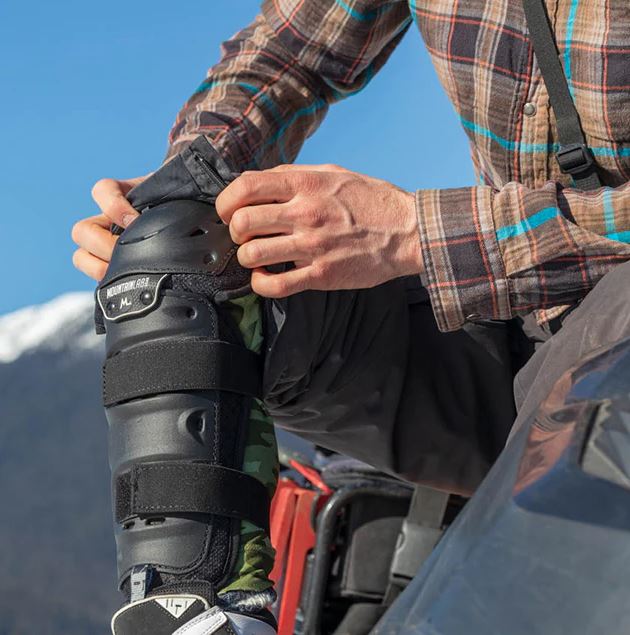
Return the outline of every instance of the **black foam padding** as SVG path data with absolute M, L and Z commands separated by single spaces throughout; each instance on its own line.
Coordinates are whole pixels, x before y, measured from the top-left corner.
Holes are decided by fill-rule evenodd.
M 103 366 L 103 400 L 106 407 L 134 398 L 170 392 L 193 390 L 222 390 L 257 397 L 261 394 L 261 375 L 258 355 L 237 344 L 225 342 L 185 338 L 143 343 L 121 352 L 106 360 Z
M 116 481 L 115 500 L 116 521 L 120 523 L 133 516 L 154 515 L 171 515 L 180 513 L 209 514 L 245 519 L 268 531 L 269 527 L 269 496 L 263 484 L 256 478 L 239 471 L 211 464 L 179 461 L 158 461 L 134 465 L 130 470 L 119 475 Z

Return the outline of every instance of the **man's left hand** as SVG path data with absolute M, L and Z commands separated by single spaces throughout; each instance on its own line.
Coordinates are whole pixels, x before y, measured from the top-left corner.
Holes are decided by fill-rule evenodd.
M 283 165 L 269 170 L 243 173 L 218 196 L 216 206 L 219 216 L 229 227 L 232 238 L 239 246 L 237 257 L 242 266 L 252 269 L 252 288 L 255 293 L 270 298 L 284 297 L 306 290 L 334 290 L 372 287 L 397 277 L 421 273 L 422 263 L 417 228 L 414 195 L 384 181 L 358 174 L 333 165 L 304 166 L 300 165 Z M 264 267 L 292 261 L 296 267 L 282 273 L 271 273 Z

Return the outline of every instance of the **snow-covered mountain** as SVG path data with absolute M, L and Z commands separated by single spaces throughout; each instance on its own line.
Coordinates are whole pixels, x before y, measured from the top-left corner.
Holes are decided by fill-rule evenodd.
M 45 304 L 27 307 L 4 316 L 0 316 L 0 363 L 10 363 L 22 356 L 34 351 L 50 351 L 59 353 L 65 350 L 72 354 L 100 347 L 100 340 L 94 333 L 92 318 L 94 301 L 92 294 L 79 292 L 65 294 Z
M 103 338 L 93 333 L 93 296 L 89 293 L 70 293 L 38 306 L 28 307 L 0 318 L 0 635 L 106 635 L 109 631 L 109 617 L 122 599 L 115 589 L 115 554 L 111 520 L 105 420 L 100 397 L 100 370 L 103 354 Z M 313 454 L 310 444 L 279 430 L 280 445 L 297 457 Z
M 75 293 L 62 296 L 44 305 L 26 308 L 0 318 L 0 538 L 0 635 L 31 633 L 46 635 L 105 635 L 108 631 L 108 615 L 120 602 L 115 589 L 115 559 L 109 499 L 109 472 L 106 453 L 106 423 L 100 403 L 100 369 L 103 342 L 93 333 L 92 318 L 93 301 L 91 293 Z

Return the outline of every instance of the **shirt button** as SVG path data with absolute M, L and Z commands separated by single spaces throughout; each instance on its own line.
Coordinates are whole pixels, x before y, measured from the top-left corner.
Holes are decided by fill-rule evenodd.
M 535 104 L 531 102 L 527 102 L 523 107 L 523 111 L 524 115 L 528 116 L 532 116 L 536 114 L 537 109 Z

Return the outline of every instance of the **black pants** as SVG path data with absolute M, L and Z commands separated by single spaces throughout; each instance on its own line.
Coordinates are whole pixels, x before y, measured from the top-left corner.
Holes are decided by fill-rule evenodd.
M 563 372 L 600 347 L 630 335 L 630 293 L 626 288 L 630 262 L 610 272 L 564 321 L 561 329 L 554 335 L 541 330 L 525 336 L 521 321 L 471 323 L 455 333 L 440 333 L 436 327 L 429 301 L 417 278 L 395 280 L 373 289 L 336 292 L 308 292 L 279 301 L 265 301 L 266 352 L 264 382 L 266 404 L 277 424 L 323 446 L 354 457 L 406 479 L 462 493 L 470 492 L 478 485 L 502 449 L 512 428 L 534 411 Z
M 503 447 L 516 418 L 516 427 L 539 405 L 561 374 L 597 348 L 630 335 L 630 295 L 626 288 L 630 265 L 625 263 L 604 277 L 585 299 L 565 320 L 560 331 L 552 336 L 539 329 L 526 337 L 519 321 L 470 323 L 456 333 L 441 333 L 437 330 L 428 298 L 417 277 L 398 279 L 369 290 L 330 292 L 306 292 L 280 301 L 264 300 L 266 356 L 263 382 L 266 403 L 277 424 L 318 444 L 362 460 L 404 478 L 458 492 L 469 492 L 477 486 Z M 195 159 L 193 149 L 228 179 L 229 170 L 202 136 L 128 195 L 137 210 L 159 200 L 213 198 L 218 193 L 217 186 Z

